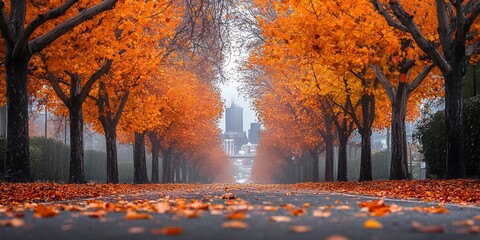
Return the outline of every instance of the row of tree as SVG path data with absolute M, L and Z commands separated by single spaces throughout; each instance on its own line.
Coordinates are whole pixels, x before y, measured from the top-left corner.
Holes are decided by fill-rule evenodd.
M 186 181 L 186 170 L 182 173 L 178 169 L 197 169 L 199 174 L 216 177 L 211 171 L 226 172 L 227 167 L 217 126 L 222 110 L 219 91 L 215 85 L 219 73 L 218 62 L 222 62 L 225 43 L 222 37 L 225 24 L 221 17 L 228 12 L 227 3 L 205 0 L 157 0 L 151 1 L 79 0 L 73 1 L 12 1 L 9 5 L 0 0 L 0 27 L 3 39 L 1 47 L 5 67 L 6 93 L 8 108 L 8 130 L 5 180 L 14 182 L 31 180 L 29 161 L 28 107 L 29 103 L 43 103 L 35 109 L 47 107 L 57 115 L 68 115 L 70 127 L 70 154 L 69 183 L 85 183 L 84 162 L 83 129 L 86 122 L 106 138 L 107 182 L 118 183 L 117 143 L 134 143 L 134 183 L 148 183 L 146 168 L 146 149 L 152 153 L 152 182 L 171 182 L 182 179 Z M 163 160 L 163 175 L 159 173 L 159 157 Z
M 461 85 L 469 61 L 476 61 L 479 49 L 480 5 L 478 1 L 449 1 L 437 0 L 419 1 L 385 0 L 336 1 L 258 0 L 255 4 L 256 10 L 250 12 L 257 24 L 253 30 L 258 38 L 244 69 L 248 78 L 246 92 L 255 98 L 255 105 L 265 126 L 259 151 L 276 151 L 277 159 L 300 159 L 304 156 L 311 155 L 313 181 L 318 181 L 318 154 L 325 152 L 325 181 L 334 181 L 334 146 L 338 144 L 338 166 L 337 181 L 348 180 L 346 151 L 348 141 L 356 129 L 361 137 L 360 181 L 372 180 L 371 136 L 374 129 L 390 128 L 392 141 L 390 172 L 390 179 L 406 179 L 410 177 L 407 160 L 407 146 L 405 121 L 415 119 L 419 114 L 419 107 L 427 98 L 445 96 L 446 159 L 445 164 L 448 178 L 465 178 L 465 165 L 463 155 L 463 127 Z M 255 164 L 261 169 L 269 169 L 259 166 L 267 164 L 268 159 L 259 157 Z

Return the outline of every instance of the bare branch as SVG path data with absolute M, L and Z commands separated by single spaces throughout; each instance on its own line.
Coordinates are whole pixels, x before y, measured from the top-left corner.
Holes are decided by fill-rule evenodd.
M 408 31 L 406 26 L 405 26 L 400 22 L 396 21 L 385 8 L 378 0 L 371 0 L 371 2 L 375 9 L 384 17 L 388 24 L 390 26 L 400 30 L 406 32 Z
M 371 64 L 370 66 L 372 67 L 374 71 L 377 78 L 384 88 L 385 91 L 391 102 L 393 102 L 395 97 L 395 93 L 396 91 L 394 87 L 388 80 L 387 78 L 379 66 Z
M 93 74 L 91 75 L 89 79 L 84 86 L 80 93 L 80 102 L 83 102 L 86 98 L 90 92 L 95 82 L 99 79 L 104 75 L 108 73 L 110 69 L 113 62 L 113 60 L 107 60 L 104 65 Z
M 5 11 L 5 3 L 2 1 L 0 1 L 0 30 L 2 34 L 3 37 L 5 38 L 7 45 L 11 44 L 13 36 L 12 35 L 12 31 L 10 27 L 9 26 L 9 22 L 6 16 Z
M 126 91 L 125 91 L 122 97 L 119 107 L 116 112 L 113 121 L 114 125 L 117 125 L 120 119 L 126 104 L 130 92 L 128 90 Z
M 100 3 L 81 12 L 75 16 L 58 25 L 47 33 L 29 42 L 30 54 L 34 54 L 42 50 L 58 38 L 75 27 L 84 22 L 105 11 L 112 9 L 115 5 L 118 0 L 105 0 Z
M 66 2 L 61 6 L 53 9 L 44 14 L 39 14 L 36 19 L 35 19 L 30 23 L 22 34 L 19 38 L 19 40 L 16 44 L 15 48 L 17 48 L 17 46 L 22 46 L 25 44 L 36 29 L 46 22 L 50 20 L 55 19 L 65 14 L 66 11 L 71 8 L 74 4 L 78 2 L 78 0 L 70 0 Z M 14 56 L 15 54 L 16 53 L 14 49 Z
M 434 63 L 430 65 L 425 67 L 422 72 L 418 75 L 417 76 L 414 80 L 408 87 L 407 94 L 409 94 L 414 91 L 435 67 Z
M 425 38 L 416 24 L 413 20 L 413 17 L 405 11 L 398 1 L 391 0 L 389 3 L 391 7 L 393 12 L 397 18 L 401 23 L 407 27 L 408 31 L 411 35 L 417 44 L 429 57 L 439 68 L 442 72 L 445 75 L 449 74 L 452 68 L 434 44 L 430 42 Z
M 452 32 L 450 26 L 450 22 L 449 17 L 447 14 L 447 5 L 444 0 L 436 0 L 436 5 L 438 24 L 438 29 L 440 41 L 441 44 L 443 49 L 449 49 L 451 46 L 452 36 Z

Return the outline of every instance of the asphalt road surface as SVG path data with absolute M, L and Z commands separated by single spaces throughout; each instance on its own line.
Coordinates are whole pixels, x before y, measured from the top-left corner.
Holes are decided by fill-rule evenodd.
M 436 214 L 406 209 L 435 206 L 435 203 L 385 199 L 385 204 L 390 205 L 397 204 L 400 210 L 381 217 L 373 217 L 358 206 L 359 202 L 368 202 L 378 198 L 355 195 L 309 191 L 289 192 L 274 188 L 269 190 L 246 186 L 235 189 L 227 189 L 226 191 L 234 194 L 235 200 L 227 200 L 221 198 L 225 191 L 206 189 L 188 193 L 180 191 L 164 193 L 149 192 L 133 195 L 124 195 L 98 199 L 104 201 L 112 202 L 141 200 L 145 202 L 169 199 L 184 198 L 188 201 L 196 199 L 212 205 L 223 205 L 227 207 L 235 201 L 241 201 L 248 206 L 244 219 L 238 220 L 246 224 L 246 229 L 235 229 L 222 227 L 222 223 L 229 222 L 227 210 L 213 211 L 198 211 L 198 216 L 189 218 L 170 212 L 162 214 L 152 213 L 153 219 L 127 220 L 124 212 L 111 212 L 100 218 L 87 217 L 78 212 L 61 211 L 57 216 L 50 218 L 37 218 L 32 211 L 26 211 L 24 216 L 25 226 L 16 228 L 12 227 L 0 227 L 0 239 L 113 239 L 117 240 L 126 239 L 270 239 L 326 239 L 330 240 L 353 239 L 480 239 L 480 233 L 472 233 L 472 225 L 480 226 L 480 208 L 473 206 L 445 205 L 449 213 Z M 179 235 L 162 235 L 159 230 L 167 226 L 178 226 L 184 230 Z M 369 219 L 374 219 L 383 225 L 378 229 L 365 228 L 364 224 Z M 286 222 L 272 221 L 271 216 L 286 216 Z M 307 227 L 296 231 L 307 231 L 301 234 L 290 229 L 298 225 Z M 318 216 L 318 212 L 330 212 L 330 216 Z M 296 209 L 301 209 L 295 217 L 292 211 Z M 0 219 L 8 219 L 5 214 L 0 213 Z M 65 203 L 85 202 L 85 200 L 76 200 Z

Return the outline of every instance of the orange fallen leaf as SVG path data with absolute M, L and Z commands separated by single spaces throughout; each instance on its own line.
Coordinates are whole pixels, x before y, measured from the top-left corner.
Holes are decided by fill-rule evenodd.
M 272 216 L 268 219 L 275 222 L 291 222 L 292 219 L 290 217 L 286 216 Z
M 471 233 L 480 233 L 480 226 L 472 226 L 468 228 L 468 232 Z
M 480 215 L 478 215 L 474 217 L 475 220 L 479 220 L 480 222 Z
M 242 220 L 246 218 L 246 215 L 244 211 L 240 211 L 238 212 L 232 213 L 226 216 L 227 219 L 234 220 Z
M 240 221 L 228 221 L 230 222 L 226 222 L 222 223 L 222 227 L 225 228 L 242 229 L 247 229 L 248 227 L 249 226 L 245 223 Z
M 475 224 L 475 222 L 474 221 L 469 219 L 470 220 L 458 221 L 454 221 L 453 224 L 455 226 L 474 226 Z
M 131 234 L 139 234 L 145 232 L 145 228 L 143 227 L 132 227 L 128 228 L 128 233 Z
M 152 234 L 157 235 L 161 234 L 162 235 L 179 235 L 184 232 L 182 227 L 174 226 L 168 226 L 160 229 L 154 229 L 152 230 Z
M 294 209 L 290 210 L 290 211 L 293 216 L 301 216 L 305 214 L 306 212 L 305 210 L 300 208 L 298 208 Z
M 267 211 L 276 211 L 278 208 L 274 206 L 264 206 L 263 209 Z
M 290 227 L 290 231 L 297 233 L 305 233 L 310 232 L 312 231 L 312 227 L 308 226 L 299 225 L 295 225 Z
M 25 226 L 25 221 L 21 219 L 15 218 L 11 219 L 0 220 L 0 226 L 9 226 L 14 227 L 16 228 Z
M 139 213 L 131 211 L 129 212 L 127 212 L 124 218 L 128 220 L 132 220 L 145 219 L 153 219 L 153 216 L 149 214 L 143 213 Z
M 235 199 L 235 195 L 232 193 L 226 193 L 222 195 L 221 198 L 222 199 L 226 199 L 228 200 Z
M 90 212 L 84 212 L 81 214 L 89 217 L 92 218 L 100 218 L 106 215 L 106 211 L 102 210 L 96 210 L 98 211 Z
M 324 211 L 316 210 L 313 212 L 313 216 L 315 217 L 319 217 L 324 218 L 329 217 L 331 216 L 331 212 L 329 211 Z
M 370 219 L 364 222 L 364 228 L 371 229 L 380 229 L 384 226 L 382 224 L 374 219 Z
M 48 218 L 56 216 L 58 213 L 59 212 L 55 210 L 51 207 L 46 207 L 45 205 L 41 204 L 35 208 L 35 212 L 34 216 L 37 217 Z
M 328 236 L 328 237 L 324 239 L 327 240 L 348 240 L 348 238 L 344 236 L 340 235 L 330 235 L 332 236 Z

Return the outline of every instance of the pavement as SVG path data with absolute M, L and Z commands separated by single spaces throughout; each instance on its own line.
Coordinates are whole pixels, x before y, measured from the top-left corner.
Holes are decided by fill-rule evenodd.
M 286 190 L 281 187 L 268 189 L 254 187 L 250 185 L 240 185 L 236 188 L 223 190 L 206 188 L 193 192 L 174 191 L 166 192 L 145 192 L 137 194 L 96 198 L 95 200 L 108 202 L 137 203 L 174 202 L 174 199 L 185 198 L 187 203 L 195 199 L 214 206 L 222 205 L 226 208 L 214 211 L 198 211 L 198 216 L 185 217 L 177 212 L 151 213 L 154 219 L 125 220 L 125 212 L 109 212 L 104 217 L 94 218 L 82 215 L 81 212 L 61 211 L 53 218 L 36 218 L 33 211 L 25 211 L 24 227 L 0 227 L 0 239 L 70 239 L 112 239 L 116 240 L 129 239 L 214 239 L 244 240 L 249 239 L 275 240 L 282 239 L 325 239 L 329 240 L 358 239 L 480 239 L 480 232 L 472 233 L 480 224 L 480 208 L 476 206 L 465 206 L 449 204 L 443 205 L 449 212 L 440 214 L 428 213 L 428 211 L 414 211 L 410 209 L 425 209 L 429 207 L 438 207 L 437 203 L 428 203 L 420 201 L 388 199 L 383 200 L 387 206 L 393 206 L 398 210 L 381 217 L 372 217 L 370 213 L 359 207 L 359 202 L 369 202 L 379 199 L 373 197 L 326 192 L 304 191 L 298 192 Z M 225 218 L 236 209 L 245 212 L 246 219 L 236 219 L 246 224 L 246 228 L 236 229 L 222 227 L 223 224 L 232 220 Z M 184 230 L 179 235 L 163 235 L 160 230 L 168 226 L 177 226 Z M 367 228 L 363 225 L 368 219 L 373 219 L 383 225 L 380 229 Z M 56 202 L 62 204 L 72 204 L 85 203 L 85 198 L 64 202 Z M 287 216 L 287 222 L 272 221 L 272 216 Z M 226 192 L 232 193 L 235 199 L 222 199 Z M 291 226 L 307 226 L 293 231 Z M 0 214 L 0 221 L 9 218 L 4 214 Z M 330 212 L 330 216 L 318 216 L 323 212 Z M 298 233 L 304 229 L 306 233 Z

